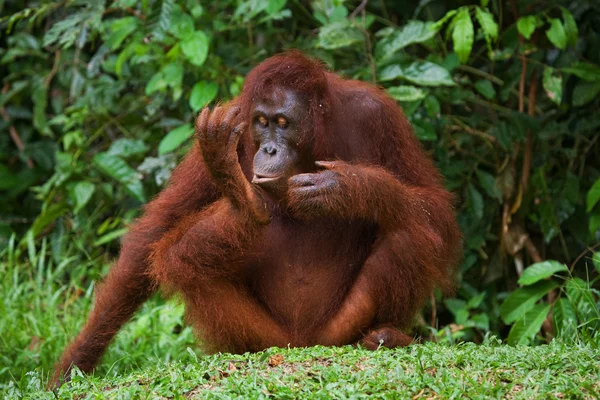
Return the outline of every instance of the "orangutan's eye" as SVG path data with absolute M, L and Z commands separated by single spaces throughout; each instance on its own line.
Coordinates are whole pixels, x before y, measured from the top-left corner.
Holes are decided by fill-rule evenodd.
M 268 126 L 268 120 L 262 115 L 258 117 L 258 123 L 264 127 Z
M 288 121 L 283 117 L 279 117 L 278 119 L 278 123 L 279 127 L 283 128 L 287 127 L 288 123 Z

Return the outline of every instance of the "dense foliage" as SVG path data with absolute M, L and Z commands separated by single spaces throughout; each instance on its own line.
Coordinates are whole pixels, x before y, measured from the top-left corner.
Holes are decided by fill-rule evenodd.
M 162 0 L 64 1 L 0 1 L 0 249 L 4 249 L 0 273 L 14 272 L 17 282 L 31 275 L 37 264 L 48 268 L 47 277 L 86 289 L 106 271 L 107 260 L 115 256 L 120 238 L 143 205 L 164 186 L 172 170 L 191 142 L 193 117 L 203 106 L 238 95 L 246 73 L 261 60 L 284 49 L 299 48 L 318 58 L 346 77 L 374 82 L 385 87 L 407 113 L 418 135 L 444 174 L 448 187 L 455 192 L 465 251 L 456 298 L 439 300 L 424 313 L 418 329 L 438 340 L 480 340 L 490 331 L 513 343 L 529 343 L 557 336 L 570 339 L 593 336 L 600 326 L 599 293 L 594 287 L 600 268 L 600 253 L 593 253 L 600 238 L 600 115 L 600 14 L 593 0 L 547 1 L 376 1 L 226 0 L 211 2 Z M 50 304 L 68 292 L 57 291 Z

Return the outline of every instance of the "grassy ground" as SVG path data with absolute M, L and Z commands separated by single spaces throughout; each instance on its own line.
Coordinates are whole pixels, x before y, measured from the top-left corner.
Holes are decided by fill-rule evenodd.
M 343 348 L 271 349 L 263 353 L 238 356 L 229 355 L 203 356 L 197 351 L 189 328 L 182 328 L 182 306 L 155 298 L 145 304 L 137 316 L 117 337 L 93 377 L 74 376 L 72 384 L 61 388 L 58 398 L 357 398 L 371 396 L 375 398 L 486 397 L 531 398 L 589 398 L 600 397 L 600 343 L 571 345 L 555 342 L 548 346 L 528 347 L 508 347 L 492 339 L 482 345 L 466 344 L 453 346 L 429 343 L 404 349 L 370 352 L 349 346 Z M 56 264 L 49 261 L 43 246 L 38 253 L 31 246 L 25 260 L 17 263 L 11 250 L 0 255 L 0 397 L 12 398 L 55 399 L 55 394 L 43 391 L 48 375 L 64 347 L 80 328 L 91 305 L 93 288 L 88 277 L 100 277 L 108 267 L 105 259 L 90 259 L 87 264 L 68 258 Z
M 348 346 L 343 348 L 271 349 L 263 353 L 236 356 L 227 354 L 199 358 L 191 362 L 161 363 L 157 366 L 116 377 L 75 377 L 71 386 L 60 388 L 58 398 L 190 398 L 236 398 L 247 399 L 270 398 L 397 398 L 401 399 L 420 398 L 598 398 L 600 394 L 600 353 L 590 347 L 569 347 L 558 343 L 536 347 L 511 347 L 497 344 L 448 346 L 429 343 L 404 349 L 370 352 Z M 35 373 L 27 377 L 27 397 L 53 399 L 54 394 L 36 390 L 40 379 Z

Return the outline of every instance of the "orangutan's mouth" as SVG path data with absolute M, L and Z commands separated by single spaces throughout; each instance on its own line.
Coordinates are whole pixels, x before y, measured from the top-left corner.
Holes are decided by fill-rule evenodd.
M 261 186 L 263 185 L 272 183 L 278 180 L 282 177 L 282 175 L 270 176 L 263 175 L 259 175 L 255 174 L 252 180 L 252 183 Z

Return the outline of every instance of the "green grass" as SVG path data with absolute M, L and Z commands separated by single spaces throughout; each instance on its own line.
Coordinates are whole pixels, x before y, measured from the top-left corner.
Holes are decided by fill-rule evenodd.
M 576 344 L 554 342 L 547 346 L 529 347 L 509 347 L 492 338 L 481 345 L 470 344 L 452 345 L 428 343 L 403 349 L 372 352 L 349 346 L 341 348 L 273 349 L 258 354 L 201 356 L 189 328 L 180 329 L 183 311 L 181 305 L 156 298 L 146 303 L 134 319 L 119 334 L 93 376 L 75 375 L 71 384 L 63 386 L 58 393 L 59 398 L 355 398 L 370 396 L 375 398 L 452 397 L 483 398 L 538 398 L 543 397 L 586 398 L 600 397 L 600 346 L 597 340 Z M 15 257 L 12 249 L 0 255 L 0 397 L 12 398 L 55 399 L 55 394 L 45 391 L 44 387 L 53 366 L 68 341 L 73 338 L 84 321 L 92 303 L 93 283 L 88 279 L 100 277 L 109 268 L 106 258 L 82 260 L 67 257 L 59 263 L 51 262 L 43 245 L 38 253 L 30 246 L 27 256 Z
M 342 348 L 272 349 L 259 354 L 233 355 L 226 354 L 202 357 L 189 362 L 160 363 L 156 366 L 115 377 L 91 377 L 75 376 L 71 385 L 62 387 L 58 393 L 59 398 L 172 398 L 236 398 L 247 399 L 270 398 L 392 398 L 409 399 L 414 397 L 469 398 L 598 398 L 600 394 L 600 353 L 588 346 L 570 347 L 556 342 L 548 346 L 528 347 L 512 347 L 490 343 L 483 345 L 467 344 L 452 346 L 429 343 L 402 349 L 372 352 L 347 346 Z M 22 383 L 28 392 L 26 397 L 53 399 L 53 394 L 37 390 L 40 380 L 37 374 L 32 374 Z

